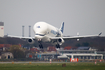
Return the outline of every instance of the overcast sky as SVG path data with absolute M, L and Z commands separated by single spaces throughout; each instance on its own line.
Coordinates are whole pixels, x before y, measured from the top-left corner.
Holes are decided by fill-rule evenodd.
M 105 36 L 105 0 L 0 0 L 0 21 L 4 22 L 5 30 L 5 32 L 3 33 L 7 34 L 21 36 L 22 34 L 22 25 L 26 26 L 25 27 L 25 36 L 29 36 L 29 25 L 31 25 L 31 36 L 34 36 L 34 33 L 32 29 L 33 29 L 33 25 L 37 22 L 42 21 L 46 22 L 54 26 L 59 28 L 62 22 L 65 22 L 64 35 L 76 35 L 78 31 L 79 32 L 81 36 L 82 35 L 99 34 L 97 33 L 103 32 L 103 34 L 101 35 Z

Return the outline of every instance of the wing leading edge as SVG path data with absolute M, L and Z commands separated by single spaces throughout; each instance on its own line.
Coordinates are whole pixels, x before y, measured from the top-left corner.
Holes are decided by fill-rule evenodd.
M 15 38 L 26 39 L 36 39 L 33 37 L 25 37 L 19 36 L 7 35 L 7 37 Z

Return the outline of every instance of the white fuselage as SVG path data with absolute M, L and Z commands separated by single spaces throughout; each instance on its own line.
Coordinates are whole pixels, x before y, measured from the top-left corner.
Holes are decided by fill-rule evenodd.
M 50 37 L 62 37 L 63 35 L 61 31 L 57 28 L 45 22 L 38 22 L 34 25 L 33 29 L 35 34 L 35 38 L 37 41 L 50 42 L 51 42 Z

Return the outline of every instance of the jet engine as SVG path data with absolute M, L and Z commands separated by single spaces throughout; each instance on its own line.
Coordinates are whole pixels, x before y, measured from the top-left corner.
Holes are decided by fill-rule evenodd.
M 35 41 L 33 39 L 29 39 L 27 40 L 29 44 L 33 44 Z
M 59 45 L 63 45 L 61 44 L 64 43 L 64 40 L 61 38 L 60 37 L 57 41 Z

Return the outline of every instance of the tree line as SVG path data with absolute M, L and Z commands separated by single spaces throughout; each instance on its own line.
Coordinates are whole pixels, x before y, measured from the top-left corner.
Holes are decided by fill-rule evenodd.
M 105 48 L 105 37 L 98 37 L 94 38 L 86 38 L 80 39 L 78 42 L 77 39 L 73 39 L 65 41 L 65 42 L 61 47 L 71 46 L 74 47 L 86 46 L 93 47 L 99 50 L 99 51 L 103 51 Z M 0 38 L 0 44 L 12 44 L 13 45 L 20 44 L 24 46 L 28 46 L 31 47 L 35 46 L 36 47 L 37 46 L 38 48 L 38 42 L 36 42 L 33 44 L 28 44 L 28 42 L 26 41 L 21 40 L 23 39 L 13 38 L 5 37 L 7 38 Z M 54 46 L 52 44 L 48 43 L 42 43 L 44 47 L 48 48 L 46 47 L 50 46 Z

